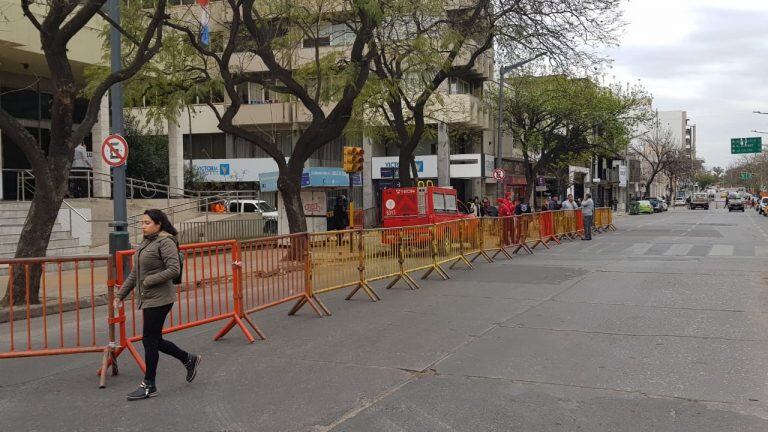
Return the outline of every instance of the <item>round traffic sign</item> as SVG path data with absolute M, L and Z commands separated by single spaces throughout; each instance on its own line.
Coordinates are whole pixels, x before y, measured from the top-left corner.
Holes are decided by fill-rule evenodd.
M 503 180 L 505 176 L 505 173 L 503 169 L 495 169 L 493 172 L 493 177 L 497 180 Z
M 122 165 L 127 161 L 128 153 L 128 145 L 125 139 L 120 134 L 112 134 L 105 138 L 102 145 L 101 152 L 102 157 L 107 164 L 114 167 L 118 167 Z

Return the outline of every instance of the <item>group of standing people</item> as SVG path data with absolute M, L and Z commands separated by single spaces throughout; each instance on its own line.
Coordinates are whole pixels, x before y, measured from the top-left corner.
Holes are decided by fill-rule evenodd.
M 477 217 L 501 217 L 515 215 L 520 215 L 532 212 L 532 206 L 528 204 L 524 198 L 517 197 L 513 201 L 508 198 L 497 198 L 497 206 L 492 206 L 489 199 L 485 197 L 482 201 L 477 196 L 468 202 L 468 208 L 469 212 Z M 591 231 L 593 220 L 594 203 L 591 197 L 591 194 L 587 193 L 584 200 L 574 199 L 573 194 L 568 194 L 566 199 L 561 204 L 557 195 L 550 196 L 542 205 L 541 211 L 568 210 L 582 209 L 585 233 L 584 240 L 592 240 Z

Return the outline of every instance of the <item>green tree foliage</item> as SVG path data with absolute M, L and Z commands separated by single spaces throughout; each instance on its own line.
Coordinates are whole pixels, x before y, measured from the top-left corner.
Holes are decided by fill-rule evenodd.
M 709 172 L 702 171 L 695 175 L 695 181 L 701 191 L 717 184 L 719 180 L 719 176 L 713 173 Z
M 514 137 L 514 146 L 520 149 L 526 166 L 526 175 L 529 191 L 533 191 L 536 176 L 546 173 L 563 164 L 583 162 L 594 156 L 623 156 L 629 143 L 631 131 L 646 117 L 650 99 L 643 89 L 638 87 L 625 88 L 600 86 L 589 78 L 571 78 L 561 75 L 527 76 L 510 78 L 502 102 L 504 123 L 502 127 Z M 491 103 L 498 104 L 497 97 L 490 97 Z
M 126 177 L 162 184 L 168 184 L 169 169 L 168 164 L 168 140 L 167 136 L 156 133 L 148 127 L 140 125 L 134 117 L 126 116 L 125 127 L 125 137 L 131 146 L 126 167 Z

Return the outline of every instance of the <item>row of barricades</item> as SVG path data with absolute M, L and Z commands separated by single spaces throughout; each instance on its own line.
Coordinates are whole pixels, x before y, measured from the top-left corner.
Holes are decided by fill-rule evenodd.
M 532 253 L 536 247 L 580 237 L 584 234 L 583 217 L 580 209 L 554 211 L 505 217 L 460 219 L 428 225 L 296 234 L 243 241 L 232 240 L 182 245 L 183 267 L 181 284 L 177 285 L 177 297 L 163 332 L 170 333 L 205 324 L 221 321 L 225 323 L 214 339 L 220 339 L 236 326 L 250 343 L 266 336 L 251 318 L 251 314 L 292 301 L 291 316 L 307 305 L 321 317 L 332 313 L 320 298 L 323 294 L 346 288 L 350 289 L 347 300 L 362 290 L 373 302 L 381 299 L 372 286 L 373 281 L 388 280 L 387 290 L 402 282 L 412 290 L 420 287 L 412 273 L 420 272 L 422 280 L 435 273 L 444 280 L 450 278 L 446 270 L 460 264 L 470 268 L 478 257 L 491 263 L 499 254 L 510 258 L 518 252 Z M 111 365 L 113 375 L 117 372 L 117 357 L 127 350 L 143 371 L 145 364 L 134 344 L 142 339 L 141 312 L 133 292 L 118 311 L 112 309 L 115 287 L 122 284 L 130 269 L 135 250 L 117 252 L 114 258 L 114 274 L 110 256 L 52 257 L 0 261 L 8 266 L 10 283 L 20 279 L 17 272 L 25 272 L 25 301 L 11 301 L 9 322 L 0 325 L 0 358 L 95 352 L 102 352 L 101 386 Z M 600 231 L 614 229 L 610 209 L 595 210 L 595 227 Z M 36 305 L 30 287 L 36 271 L 42 272 L 40 305 Z M 63 301 L 72 284 L 74 305 Z

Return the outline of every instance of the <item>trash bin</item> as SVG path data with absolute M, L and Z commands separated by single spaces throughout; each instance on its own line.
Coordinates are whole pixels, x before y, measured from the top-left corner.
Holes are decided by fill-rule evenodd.
M 632 215 L 638 215 L 639 213 L 639 202 L 637 201 L 633 201 L 630 203 L 629 210 L 629 214 Z

